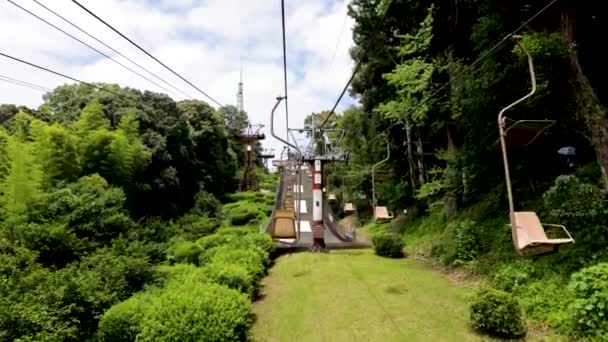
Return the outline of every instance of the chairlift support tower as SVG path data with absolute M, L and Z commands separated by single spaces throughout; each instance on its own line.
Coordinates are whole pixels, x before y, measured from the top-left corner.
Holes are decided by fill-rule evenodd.
M 236 138 L 245 146 L 245 163 L 242 177 L 239 186 L 239 191 L 259 191 L 259 185 L 255 169 L 255 162 L 252 157 L 252 144 L 265 139 L 265 135 L 260 130 L 265 126 L 261 125 L 247 125 L 249 126 L 236 134 Z
M 323 163 L 342 161 L 346 161 L 347 157 L 341 148 L 341 142 L 344 135 L 344 129 L 330 128 L 319 128 L 315 127 L 315 119 L 313 114 L 311 128 L 301 128 L 289 129 L 289 133 L 295 142 L 294 131 L 301 133 L 308 132 L 311 137 L 311 141 L 308 147 L 302 154 L 302 160 L 309 163 L 312 167 L 313 182 L 312 187 L 313 197 L 312 226 L 313 240 L 310 250 L 314 252 L 326 250 L 324 236 L 325 227 L 323 209 Z M 323 142 L 319 150 L 317 150 L 317 143 L 320 138 Z M 335 139 L 329 138 L 334 135 Z

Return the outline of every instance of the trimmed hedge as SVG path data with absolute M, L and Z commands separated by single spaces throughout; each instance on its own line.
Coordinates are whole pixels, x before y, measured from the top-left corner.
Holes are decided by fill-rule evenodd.
M 202 258 L 201 262 L 218 263 L 236 264 L 244 266 L 256 281 L 262 278 L 266 270 L 265 265 L 267 256 L 262 255 L 260 252 L 252 249 L 235 248 L 234 246 L 227 245 L 213 248 L 205 252 L 201 257 Z
M 99 341 L 104 342 L 112 342 L 135 341 L 140 331 L 140 323 L 145 312 L 145 308 L 148 302 L 152 297 L 152 293 L 144 292 L 135 295 L 127 300 L 119 303 L 113 306 L 105 312 L 99 324 L 98 332 L 97 332 Z
M 252 298 L 256 297 L 259 293 L 260 288 L 259 281 L 256 281 L 253 276 L 245 266 L 243 265 L 232 263 L 221 263 L 217 262 L 215 263 L 211 263 L 202 268 L 205 275 L 209 280 L 211 282 L 227 286 L 229 288 L 237 290 L 248 295 Z
M 199 245 L 195 242 L 187 241 L 179 241 L 174 243 L 172 247 L 170 252 L 169 259 L 174 261 L 178 263 L 188 263 L 196 265 L 199 265 L 199 257 L 203 251 Z
M 217 234 L 213 234 L 208 236 L 203 237 L 198 240 L 197 239 L 197 243 L 202 250 L 205 251 L 215 247 L 217 247 L 228 243 L 231 237 L 229 236 L 221 235 Z
M 246 295 L 220 285 L 186 281 L 179 284 L 173 282 L 158 296 L 153 297 L 146 306 L 145 311 L 140 322 L 141 331 L 137 342 L 159 342 L 178 341 L 182 342 L 197 341 L 243 341 L 247 339 L 248 331 L 253 321 L 252 308 L 249 300 Z
M 372 242 L 374 246 L 375 252 L 377 255 L 392 258 L 398 258 L 403 257 L 403 249 L 405 244 L 402 238 L 399 234 L 388 232 L 378 232 L 372 235 Z
M 515 298 L 510 294 L 503 291 L 491 289 L 482 289 L 477 291 L 470 304 L 470 318 L 473 328 L 493 336 L 504 338 L 519 338 L 526 335 L 527 329 L 522 311 Z
M 114 306 L 103 315 L 100 323 L 98 335 L 101 341 L 118 341 L 159 342 L 178 341 L 182 342 L 197 341 L 241 341 L 246 340 L 253 318 L 250 301 L 246 295 L 221 285 L 204 283 L 186 277 L 178 281 L 170 281 L 166 288 L 160 291 L 139 295 Z

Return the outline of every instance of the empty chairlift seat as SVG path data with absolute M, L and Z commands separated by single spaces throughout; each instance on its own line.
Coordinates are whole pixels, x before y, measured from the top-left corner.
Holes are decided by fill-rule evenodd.
M 344 204 L 344 212 L 347 213 L 353 213 L 356 209 L 354 204 L 350 202 L 348 202 Z
M 390 221 L 393 217 L 393 215 L 388 211 L 387 207 L 383 206 L 377 206 L 379 207 L 375 207 L 374 213 L 374 217 L 377 222 L 386 221 Z
M 272 237 L 278 239 L 296 239 L 297 237 L 295 218 L 295 213 L 293 209 L 276 209 L 273 218 L 273 232 Z
M 542 224 L 535 212 L 514 212 L 512 219 L 512 232 L 514 244 L 517 251 L 520 255 L 532 255 L 552 253 L 557 252 L 562 245 L 575 242 L 573 238 L 564 226 L 552 224 Z M 547 233 L 550 229 L 554 229 L 557 235 L 561 236 L 560 238 L 554 237 L 548 237 Z
M 332 193 L 329 193 L 328 196 L 328 200 L 331 201 L 335 201 L 336 199 L 336 195 Z

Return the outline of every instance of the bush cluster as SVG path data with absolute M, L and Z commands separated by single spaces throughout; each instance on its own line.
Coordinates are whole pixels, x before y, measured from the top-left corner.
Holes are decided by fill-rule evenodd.
M 246 340 L 248 330 L 252 320 L 250 300 L 259 295 L 261 280 L 270 264 L 270 255 L 274 248 L 271 238 L 265 234 L 256 233 L 244 228 L 222 228 L 214 234 L 201 238 L 196 242 L 182 241 L 175 244 L 172 250 L 177 265 L 159 267 L 159 271 L 167 275 L 168 279 L 164 288 L 142 293 L 114 306 L 104 314 L 99 325 L 99 337 L 101 341 L 239 341 Z
M 513 292 L 522 288 L 532 277 L 535 270 L 533 265 L 530 261 L 524 260 L 526 261 L 518 261 L 514 263 L 505 265 L 499 268 L 492 278 L 492 286 L 497 289 L 509 292 Z
M 373 243 L 375 252 L 377 255 L 392 258 L 398 258 L 403 257 L 403 249 L 405 245 L 402 236 L 396 233 L 388 232 L 378 232 L 372 235 L 372 243 Z
M 197 279 L 182 278 L 177 281 L 170 281 L 163 290 L 139 294 L 110 308 L 103 316 L 99 326 L 98 336 L 100 341 L 112 342 L 125 341 L 148 341 L 152 342 L 175 341 L 242 341 L 246 339 L 252 320 L 251 305 L 246 295 L 218 284 L 201 282 Z
M 573 292 L 574 300 L 571 304 L 569 309 L 571 322 L 577 331 L 587 336 L 608 338 L 608 263 L 602 263 L 583 269 L 572 275 L 568 288 Z
M 493 336 L 505 338 L 518 338 L 524 336 L 527 330 L 523 314 L 515 298 L 510 294 L 503 291 L 491 289 L 479 289 L 470 302 L 470 318 L 472 325 L 475 329 Z

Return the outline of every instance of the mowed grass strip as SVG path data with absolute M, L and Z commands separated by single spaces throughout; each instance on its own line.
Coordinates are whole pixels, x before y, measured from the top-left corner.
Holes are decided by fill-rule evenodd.
M 419 341 L 484 341 L 489 339 L 473 333 L 468 324 L 467 297 L 469 290 L 451 283 L 441 275 L 412 260 L 402 259 L 389 259 L 378 257 L 368 250 L 334 251 L 328 254 L 299 253 L 280 257 L 265 280 L 264 297 L 254 305 L 257 318 L 253 331 L 254 341 Z

